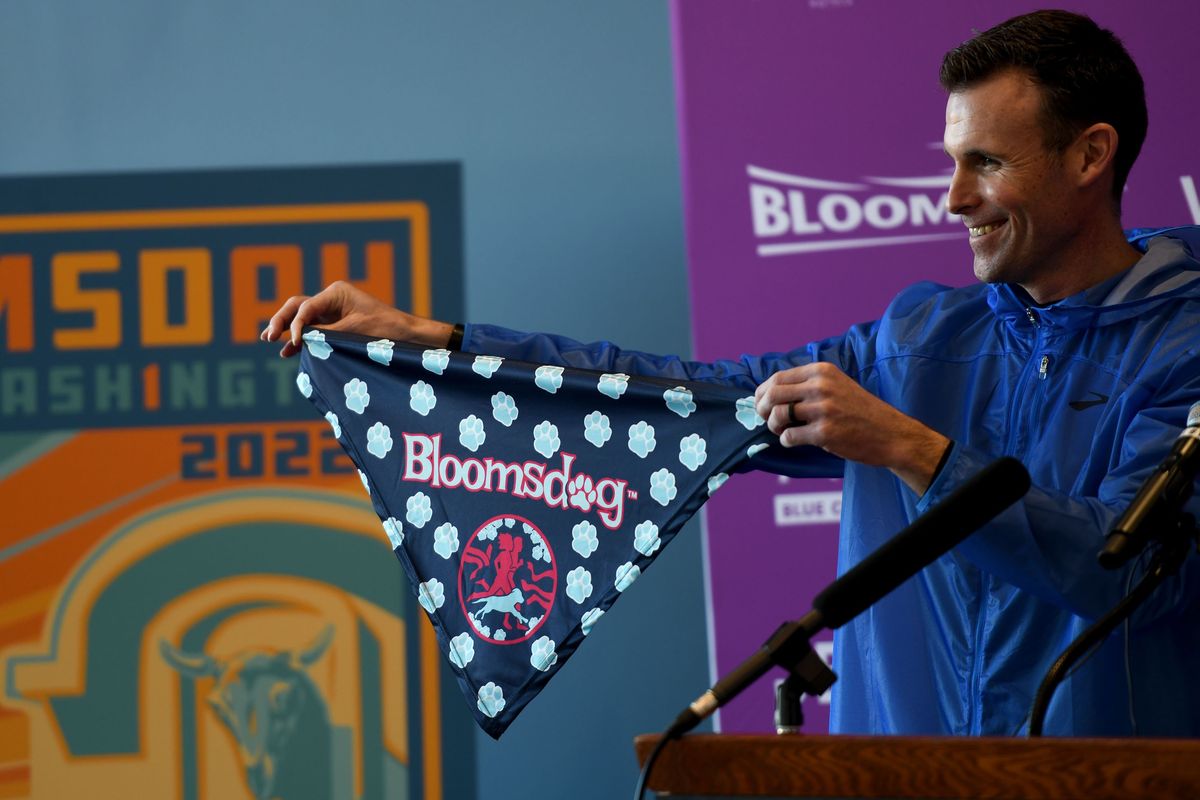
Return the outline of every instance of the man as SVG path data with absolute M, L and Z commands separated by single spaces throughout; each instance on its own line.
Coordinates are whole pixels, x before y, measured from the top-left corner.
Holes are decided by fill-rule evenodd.
M 1200 307 L 1200 232 L 1189 228 L 1128 242 L 1120 225 L 1120 193 L 1147 129 L 1141 76 L 1118 40 L 1085 17 L 1064 12 L 1035 12 L 991 28 L 945 55 L 941 78 L 948 93 L 944 146 L 955 167 L 947 202 L 968 227 L 978 285 L 957 291 L 924 283 L 901 292 L 879 321 L 791 352 L 705 365 L 484 325 L 457 327 L 390 309 L 342 283 L 309 298 L 290 298 L 271 320 L 262 338 L 276 341 L 290 330 L 282 355 L 297 353 L 301 327 L 310 324 L 545 363 L 722 382 L 755 388 L 759 411 L 785 446 L 810 446 L 797 454 L 798 469 L 825 475 L 839 472 L 815 447 L 844 459 L 845 494 L 839 562 L 843 572 L 999 455 L 1014 455 L 1027 465 L 1035 485 L 1025 499 L 838 633 L 832 729 L 837 732 L 1010 734 L 1020 731 L 1040 679 L 1065 645 L 1126 593 L 1144 566 L 1107 573 L 1094 559 L 1108 529 L 1170 446 L 1200 394 L 1200 361 L 1193 352 Z M 1200 731 L 1200 693 L 1190 689 L 1200 670 L 1200 645 L 1194 644 L 1200 609 L 1194 566 L 1164 584 L 1120 636 L 1114 636 L 1061 687 L 1046 721 L 1048 733 L 1189 735 Z

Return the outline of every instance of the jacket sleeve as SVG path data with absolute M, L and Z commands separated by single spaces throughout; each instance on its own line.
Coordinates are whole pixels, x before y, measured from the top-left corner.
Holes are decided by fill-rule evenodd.
M 1082 618 L 1094 620 L 1116 605 L 1145 573 L 1146 553 L 1114 571 L 1102 568 L 1096 559 L 1109 531 L 1141 486 L 1168 453 L 1192 402 L 1200 396 L 1200 381 L 1161 397 L 1155 405 L 1138 411 L 1127 428 L 1120 447 L 1120 459 L 1100 482 L 1094 496 L 1077 496 L 1039 486 L 1037 475 L 1027 495 L 959 545 L 958 552 L 980 568 Z M 1158 588 L 1132 619 L 1135 626 L 1148 624 L 1196 601 L 1198 592 L 1197 559 L 1192 557 L 1180 572 Z M 979 450 L 956 442 L 946 464 L 917 504 L 917 513 L 924 513 L 995 458 Z M 1187 510 L 1200 513 L 1200 505 L 1193 499 Z

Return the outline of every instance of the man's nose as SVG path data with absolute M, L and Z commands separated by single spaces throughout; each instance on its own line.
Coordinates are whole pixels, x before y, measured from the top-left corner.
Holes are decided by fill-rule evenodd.
M 967 212 L 979 203 L 977 188 L 973 178 L 968 170 L 956 167 L 952 176 L 947 196 L 946 204 L 949 211 L 954 214 L 961 215 Z

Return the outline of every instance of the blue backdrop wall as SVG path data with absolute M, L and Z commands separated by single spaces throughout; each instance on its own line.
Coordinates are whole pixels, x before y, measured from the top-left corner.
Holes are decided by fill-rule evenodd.
M 432 161 L 461 161 L 464 181 L 466 309 L 470 318 L 591 338 L 609 337 L 631 347 L 676 352 L 689 350 L 678 162 L 667 9 L 663 3 L 623 0 L 590 5 L 528 0 L 500 4 L 457 2 L 180 1 L 69 2 L 65 0 L 8 0 L 0 5 L 0 109 L 0 175 Z M 563 796 L 608 798 L 630 792 L 635 775 L 630 739 L 638 732 L 658 729 L 708 682 L 698 527 L 693 522 L 653 571 L 593 634 L 590 646 L 554 681 L 498 744 L 480 733 L 474 746 L 479 799 Z

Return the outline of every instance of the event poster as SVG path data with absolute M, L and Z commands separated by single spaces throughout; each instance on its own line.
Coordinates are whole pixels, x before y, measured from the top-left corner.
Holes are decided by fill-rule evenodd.
M 950 6 L 928 2 L 888 3 L 865 0 L 764 0 L 746 4 L 727 0 L 673 0 L 672 9 L 695 356 L 703 360 L 795 348 L 877 317 L 898 289 L 921 279 L 962 286 L 974 280 L 964 225 L 945 208 L 951 163 L 942 150 L 945 98 L 936 78 L 943 53 L 978 31 L 1039 6 L 1028 1 Z M 726 673 L 760 647 L 780 622 L 805 614 L 815 593 L 835 577 L 841 491 L 837 480 L 795 480 L 757 473 L 735 480 L 704 509 L 713 677 Z M 1068 4 L 1119 34 L 1144 74 L 1150 114 L 1149 134 L 1124 195 L 1125 227 L 1200 223 L 1200 159 L 1194 141 L 1194 32 L 1200 24 L 1200 5 L 1179 3 L 1123 6 L 1093 1 Z M 773 689 L 765 679 L 721 712 L 720 728 L 728 732 L 772 730 Z M 806 731 L 824 731 L 828 726 L 828 697 L 805 701 Z M 831 635 L 826 631 L 814 645 L 831 658 Z
M 457 164 L 8 178 L 0 181 L 0 507 L 6 512 L 0 540 L 0 797 L 116 797 L 229 798 L 317 796 L 334 798 L 451 797 L 473 792 L 470 721 L 441 662 L 432 631 L 406 585 L 354 468 L 296 388 L 297 360 L 284 360 L 258 334 L 282 300 L 345 279 L 389 303 L 451 318 L 461 317 L 461 174 Z M 453 770 L 444 762 L 445 741 L 457 741 Z

